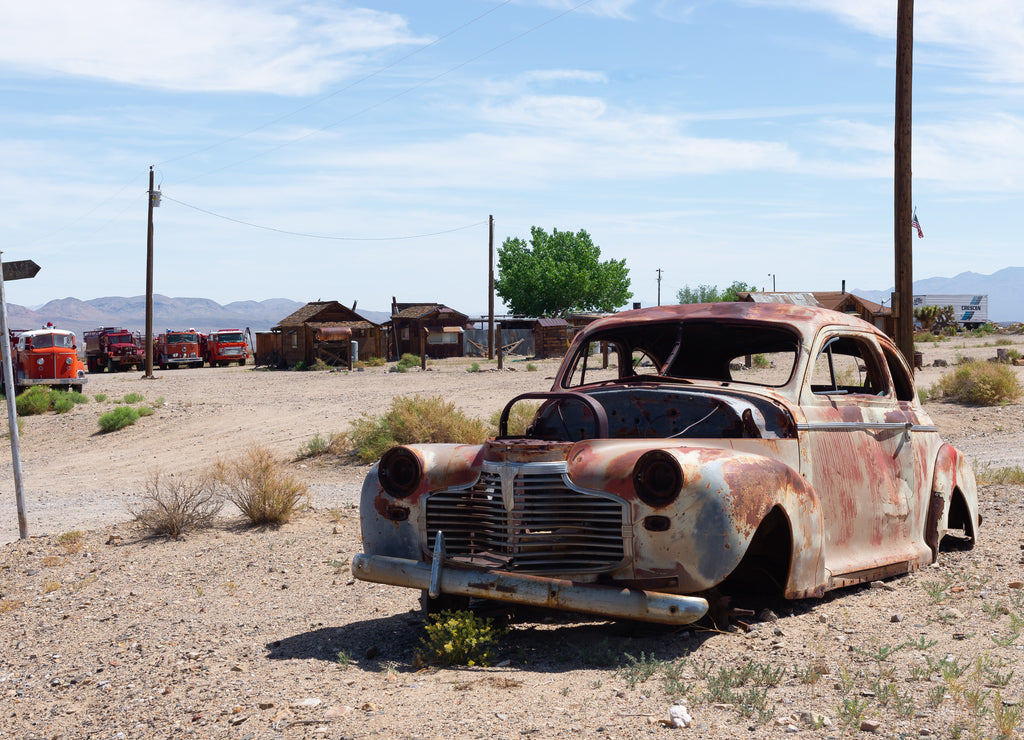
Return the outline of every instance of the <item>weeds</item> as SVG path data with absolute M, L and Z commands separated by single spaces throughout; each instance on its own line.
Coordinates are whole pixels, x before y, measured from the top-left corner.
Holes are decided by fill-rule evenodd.
M 626 654 L 627 665 L 620 668 L 616 673 L 624 678 L 629 688 L 635 688 L 637 684 L 649 680 L 663 663 L 655 659 L 653 654 L 647 655 L 642 651 L 639 658 L 630 654 Z
M 426 398 L 416 395 L 395 397 L 388 411 L 382 416 L 364 415 L 352 422 L 352 429 L 345 435 L 345 443 L 351 447 L 363 462 L 377 461 L 388 449 L 398 445 L 417 443 L 448 443 L 481 444 L 486 438 L 489 430 L 482 421 L 469 418 L 451 402 L 440 396 Z
M 83 549 L 85 537 L 83 533 L 77 530 L 73 530 L 62 534 L 57 537 L 57 543 L 69 554 L 77 553 Z
M 132 392 L 125 394 L 121 401 L 123 404 L 128 405 L 140 403 L 144 401 L 145 397 L 141 394 Z
M 326 439 L 322 437 L 317 433 L 313 437 L 301 444 L 295 456 L 295 460 L 301 460 L 319 456 L 329 453 L 337 453 L 342 444 L 343 435 L 339 434 L 332 434 Z
M 209 527 L 222 509 L 224 501 L 217 495 L 212 479 L 208 476 L 184 476 L 176 477 L 163 475 L 158 471 L 150 474 L 142 499 L 142 507 L 131 512 L 136 522 L 153 534 L 178 538 L 187 531 Z
M 111 411 L 101 415 L 98 420 L 98 424 L 103 432 L 107 433 L 119 430 L 131 425 L 137 422 L 141 416 L 138 410 L 130 406 L 119 406 Z
M 104 393 L 98 393 L 93 396 L 94 400 L 98 403 L 102 403 L 108 400 L 108 395 Z
M 966 360 L 952 372 L 942 376 L 934 387 L 943 396 L 968 404 L 983 406 L 1002 405 L 1018 399 L 1024 391 L 1013 369 L 1007 365 L 971 360 Z
M 39 415 L 52 411 L 59 413 L 67 413 L 76 405 L 88 402 L 88 397 L 77 391 L 55 389 L 45 386 L 32 386 L 15 397 L 16 411 L 19 417 Z
M 509 436 L 521 436 L 525 434 L 528 427 L 532 422 L 540 406 L 539 402 L 522 401 L 515 404 L 510 411 L 507 426 L 507 432 Z M 489 420 L 495 434 L 497 433 L 500 420 L 501 412 L 497 411 L 491 416 Z
M 975 464 L 975 472 L 978 483 L 985 484 L 1024 485 L 1024 469 L 1020 465 L 1007 467 L 994 468 L 986 464 Z
M 494 647 L 497 640 L 506 632 L 493 626 L 491 619 L 480 618 L 468 611 L 443 611 L 431 617 L 432 623 L 425 626 L 426 634 L 421 640 L 422 650 L 418 652 L 418 657 L 422 662 L 440 665 L 490 665 L 494 655 Z
M 212 473 L 213 480 L 225 489 L 225 497 L 232 503 L 254 524 L 281 524 L 287 522 L 308 500 L 308 487 L 293 477 L 267 448 L 256 445 L 232 460 L 218 459 Z

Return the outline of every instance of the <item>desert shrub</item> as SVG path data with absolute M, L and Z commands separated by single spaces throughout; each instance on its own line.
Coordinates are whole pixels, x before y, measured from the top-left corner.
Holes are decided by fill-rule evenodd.
M 332 369 L 332 366 L 327 363 L 321 358 L 318 357 L 312 365 L 308 367 L 308 370 L 313 371 L 327 371 Z
M 1001 337 L 1003 338 L 996 339 L 994 343 L 996 347 L 997 346 L 1009 346 L 1013 344 L 1013 340 L 1005 337 Z
M 213 477 L 216 483 L 224 488 L 225 498 L 236 506 L 254 524 L 283 524 L 305 505 L 308 499 L 308 489 L 306 485 L 296 480 L 274 456 L 268 448 L 256 445 L 232 460 L 217 460 L 213 470 Z
M 141 418 L 146 416 L 153 415 L 155 412 L 154 408 L 150 406 L 140 406 L 135 409 Z
M 966 360 L 953 371 L 942 376 L 932 390 L 948 398 L 969 404 L 986 406 L 1003 404 L 1018 399 L 1023 392 L 1016 374 L 1011 367 L 1002 364 L 971 360 Z
M 372 357 L 364 361 L 365 366 L 370 367 L 383 367 L 386 363 L 385 359 L 380 357 Z
M 473 362 L 466 372 L 475 373 L 480 373 L 480 366 L 478 362 Z
M 130 511 L 136 521 L 153 534 L 174 537 L 178 537 L 190 530 L 210 527 L 225 503 L 217 493 L 210 475 L 174 477 L 163 475 L 158 471 L 151 474 L 147 481 L 141 507 Z
M 296 371 L 303 371 L 307 370 L 309 366 L 306 361 L 302 360 L 297 363 L 293 366 L 292 366 L 291 370 Z
M 420 365 L 421 361 L 419 357 L 410 353 L 404 353 L 395 366 L 393 366 L 391 371 L 403 373 L 409 369 Z
M 538 366 L 536 364 L 532 363 L 528 363 L 526 366 L 526 370 L 530 372 L 534 372 L 538 370 Z
M 380 417 L 364 414 L 352 423 L 352 429 L 346 434 L 345 442 L 364 462 L 371 462 L 380 458 L 390 448 L 399 445 L 418 443 L 454 443 L 477 444 L 482 443 L 488 435 L 487 425 L 477 419 L 469 418 L 452 403 L 439 396 L 426 398 L 416 395 L 394 397 L 388 411 Z
M 498 639 L 505 634 L 504 630 L 494 627 L 491 619 L 478 617 L 470 611 L 443 611 L 431 616 L 432 623 L 425 626 L 426 636 L 421 639 L 422 648 L 417 655 L 420 662 L 441 665 L 477 665 L 486 666 L 490 664 L 494 656 L 494 646 Z
M 145 400 L 142 394 L 132 392 L 125 394 L 122 400 L 123 404 L 133 404 L 140 403 Z
M 757 354 L 752 357 L 753 367 L 760 369 L 767 369 L 771 367 L 771 361 L 763 354 Z
M 106 401 L 108 397 L 106 393 L 98 393 L 94 395 L 94 400 L 99 403 L 102 403 Z
M 79 552 L 83 547 L 85 538 L 82 532 L 77 530 L 74 530 L 60 534 L 57 538 L 57 542 L 67 553 L 71 554 Z
M 988 464 L 975 464 L 975 471 L 978 483 L 985 484 L 1001 484 L 1020 485 L 1024 484 L 1024 468 L 1018 465 L 1007 467 L 994 468 Z
M 524 434 L 540 406 L 540 402 L 532 402 L 520 401 L 513 406 L 509 415 L 507 433 L 511 436 L 520 436 Z M 494 434 L 497 434 L 501 415 L 501 411 L 496 411 L 489 419 Z
M 139 413 L 135 408 L 121 405 L 115 408 L 111 411 L 101 415 L 98 420 L 98 424 L 103 432 L 113 432 L 136 423 L 140 417 Z
M 295 458 L 296 460 L 300 460 L 318 456 L 329 453 L 334 454 L 340 454 L 344 449 L 344 435 L 336 433 L 330 435 L 326 438 L 322 437 L 318 432 L 313 437 L 301 444 Z
M 18 416 L 24 416 L 41 415 L 51 410 L 53 402 L 50 388 L 43 386 L 33 386 L 16 396 L 15 402 Z

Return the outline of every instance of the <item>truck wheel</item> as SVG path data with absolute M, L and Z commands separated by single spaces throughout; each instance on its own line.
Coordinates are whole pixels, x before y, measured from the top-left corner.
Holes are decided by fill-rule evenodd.
M 71 384 L 70 389 L 74 392 L 78 393 L 82 393 L 83 388 L 83 384 Z
M 158 365 L 161 370 L 166 370 L 167 368 L 166 358 L 162 354 L 158 359 Z
M 436 598 L 431 598 L 427 591 L 422 591 L 420 599 L 421 607 L 425 615 L 429 616 L 444 611 L 459 611 L 468 609 L 470 600 L 468 596 L 448 594 L 441 594 Z
M 246 360 L 245 358 L 243 358 L 238 361 L 239 367 L 245 366 L 246 364 Z

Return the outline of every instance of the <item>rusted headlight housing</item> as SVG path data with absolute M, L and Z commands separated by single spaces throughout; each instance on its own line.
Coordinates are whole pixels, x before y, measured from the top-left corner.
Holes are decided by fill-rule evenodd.
M 410 495 L 418 486 L 421 480 L 423 472 L 419 458 L 410 449 L 403 447 L 395 447 L 384 454 L 378 466 L 378 478 L 383 489 L 392 496 L 398 498 L 404 498 Z
M 634 466 L 633 479 L 634 488 L 640 500 L 652 507 L 662 507 L 671 503 L 678 497 L 684 481 L 683 473 L 676 459 L 670 453 L 660 450 L 653 450 L 642 455 Z

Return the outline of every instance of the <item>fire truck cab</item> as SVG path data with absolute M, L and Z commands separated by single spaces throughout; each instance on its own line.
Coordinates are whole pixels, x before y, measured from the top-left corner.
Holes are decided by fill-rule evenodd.
M 37 330 L 11 330 L 12 359 L 15 393 L 34 385 L 65 387 L 80 392 L 87 381 L 84 363 L 78 358 L 76 337 L 73 332 L 54 328 L 52 324 Z

